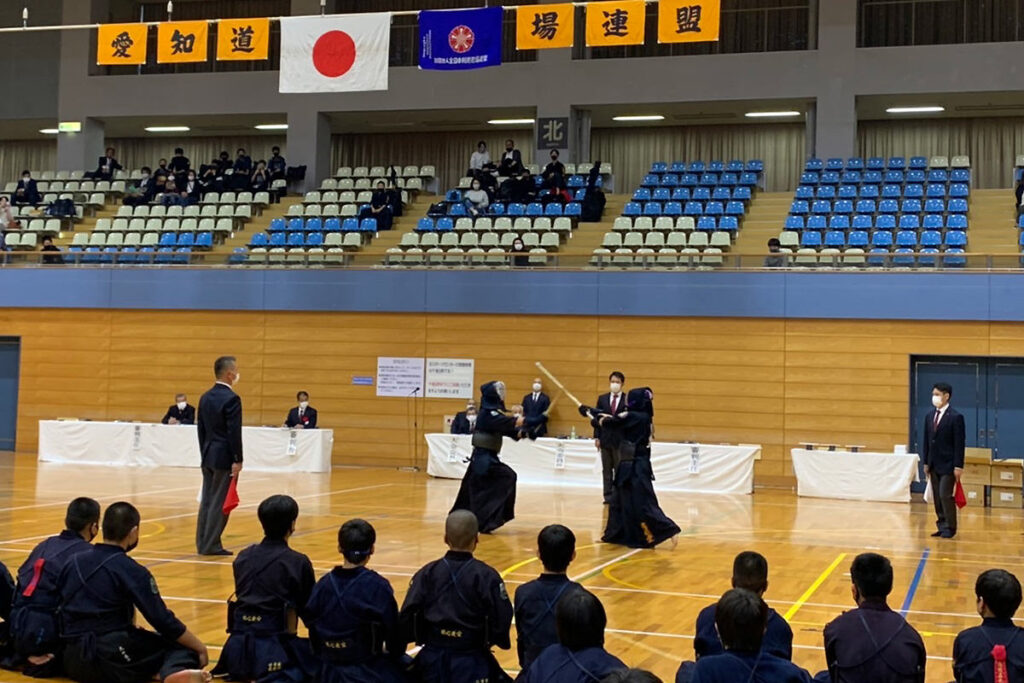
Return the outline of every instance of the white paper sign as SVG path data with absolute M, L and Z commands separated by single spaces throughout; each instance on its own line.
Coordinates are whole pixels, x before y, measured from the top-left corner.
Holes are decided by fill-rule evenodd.
M 425 397 L 430 398 L 441 398 L 470 399 L 474 397 L 474 359 L 466 359 L 427 358 L 426 363 L 426 386 Z
M 410 397 L 414 395 L 422 396 L 422 388 L 424 384 L 424 358 L 388 357 L 378 357 L 377 370 L 376 397 Z

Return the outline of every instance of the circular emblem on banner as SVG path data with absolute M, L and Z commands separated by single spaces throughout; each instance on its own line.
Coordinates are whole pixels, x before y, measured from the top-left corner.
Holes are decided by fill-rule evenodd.
M 448 38 L 450 48 L 455 52 L 461 54 L 469 51 L 473 47 L 475 40 L 475 34 L 468 26 L 460 25 L 450 31 Z
M 343 31 L 333 30 L 322 34 L 315 42 L 312 53 L 313 67 L 321 74 L 329 78 L 337 78 L 348 72 L 352 67 L 356 59 L 357 51 L 355 43 L 351 36 Z

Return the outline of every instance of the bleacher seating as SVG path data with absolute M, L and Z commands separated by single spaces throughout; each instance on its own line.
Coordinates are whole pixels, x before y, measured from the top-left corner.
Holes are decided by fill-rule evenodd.
M 378 165 L 353 167 L 344 166 L 337 168 L 332 178 L 325 179 L 321 184 L 320 191 L 359 191 L 372 190 L 378 180 L 388 181 L 391 165 Z M 422 191 L 426 182 L 432 180 L 436 174 L 435 166 L 431 165 L 418 166 L 414 165 L 394 165 L 398 187 L 408 191 Z
M 966 157 L 954 157 L 952 163 L 943 157 L 913 156 L 909 160 L 903 157 L 808 160 L 779 238 L 784 249 L 797 252 L 791 263 L 797 266 L 865 265 L 884 267 L 924 267 L 965 265 L 959 257 L 937 259 L 933 254 L 940 252 L 958 254 L 966 250 L 970 185 L 970 160 Z

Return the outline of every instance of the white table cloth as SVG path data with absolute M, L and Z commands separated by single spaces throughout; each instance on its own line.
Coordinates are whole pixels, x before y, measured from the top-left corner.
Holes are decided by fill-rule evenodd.
M 652 465 L 656 478 L 656 490 L 715 493 L 753 493 L 753 464 L 760 451 L 760 446 L 688 444 L 655 442 L 652 446 Z M 599 453 L 590 439 L 575 440 L 546 438 L 516 441 L 506 438 L 499 457 L 515 470 L 520 484 L 559 485 L 602 488 L 602 477 Z M 426 434 L 428 450 L 428 474 L 435 477 L 461 479 L 466 471 L 466 462 L 472 451 L 470 435 Z
M 191 425 L 169 425 L 146 423 L 40 420 L 39 425 L 39 461 L 46 462 L 131 466 L 199 467 L 201 461 L 196 427 Z M 264 427 L 243 427 L 243 447 L 246 470 L 257 471 L 330 472 L 333 431 L 329 429 L 298 430 Z
M 799 496 L 890 502 L 910 502 L 910 484 L 918 479 L 918 454 L 813 451 L 804 449 L 793 449 L 791 453 L 795 474 L 797 478 Z

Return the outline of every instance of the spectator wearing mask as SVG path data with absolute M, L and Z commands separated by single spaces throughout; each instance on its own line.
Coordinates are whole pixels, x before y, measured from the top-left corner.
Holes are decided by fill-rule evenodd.
M 155 181 L 155 189 L 154 194 L 162 192 L 166 184 L 167 179 L 173 175 L 168 166 L 167 160 L 163 158 L 158 160 L 158 168 L 152 173 Z
M 360 219 L 371 218 L 375 218 L 377 222 L 377 230 L 391 230 L 393 212 L 390 207 L 388 194 L 384 181 L 377 181 L 376 188 L 371 198 L 371 203 L 363 209 L 360 215 Z
M 195 407 L 188 404 L 186 394 L 177 394 L 175 397 L 175 404 L 169 407 L 165 415 L 161 421 L 162 424 L 171 425 L 191 425 L 195 424 L 196 414 Z
M 550 191 L 542 199 L 542 203 L 545 205 L 553 203 L 564 205 L 572 201 L 572 197 L 565 186 L 564 179 L 560 176 L 556 176 L 553 181 Z
M 149 167 L 143 167 L 141 170 L 141 178 L 135 183 L 128 188 L 123 200 L 123 205 L 135 206 L 147 204 L 152 200 L 156 193 L 157 184 Z
M 188 195 L 183 190 L 179 189 L 174 178 L 170 176 L 166 181 L 163 191 L 163 196 L 160 203 L 164 206 L 171 206 L 178 205 L 183 206 L 188 205 Z
M 954 641 L 953 652 L 953 668 L 955 680 L 959 683 L 993 683 L 997 681 L 1024 681 L 1024 630 L 1014 624 L 1013 618 L 1022 601 L 1022 586 L 1014 575 L 1002 569 L 990 569 L 980 574 L 977 579 L 975 589 L 977 611 L 984 621 L 980 624 L 960 632 Z M 1002 648 L 1000 656 L 996 658 L 997 648 Z
M 471 434 L 475 426 L 476 418 L 477 414 L 475 405 L 473 401 L 468 401 L 465 411 L 461 411 L 456 414 L 451 424 L 450 434 Z
M 545 186 L 555 188 L 564 183 L 565 171 L 565 166 L 559 160 L 560 154 L 557 149 L 550 150 L 550 161 L 543 170 L 542 175 Z
M 295 429 L 315 429 L 317 426 L 317 410 L 309 405 L 309 394 L 305 391 L 299 391 L 296 396 L 298 405 L 290 410 L 285 423 L 285 427 Z
M 182 195 L 185 199 L 185 203 L 189 205 L 197 204 L 201 200 L 202 192 L 202 187 L 196 176 L 196 172 L 190 169 L 187 174 L 185 183 L 182 189 Z
M 99 157 L 97 171 L 86 173 L 84 177 L 99 180 L 111 181 L 116 170 L 122 170 L 122 166 L 117 160 L 115 156 L 115 149 L 112 147 L 108 147 L 105 152 L 104 156 Z
M 535 417 L 546 413 L 549 409 L 551 405 L 550 398 L 542 391 L 543 387 L 541 379 L 538 377 L 533 380 L 531 393 L 525 395 L 522 400 L 523 410 L 526 417 Z M 547 424 L 545 420 L 534 429 L 535 438 L 544 437 L 547 432 Z
M 43 265 L 58 265 L 64 263 L 60 248 L 53 244 L 53 239 L 50 237 L 45 237 L 42 243 L 42 247 L 41 251 L 43 252 L 42 261 Z
M 518 149 L 515 149 L 515 142 L 511 139 L 505 140 L 505 150 L 502 155 L 498 169 L 500 175 L 508 177 L 519 175 L 524 168 L 521 153 Z
M 509 177 L 502 183 L 501 190 L 502 195 L 510 202 L 527 203 L 531 200 L 536 187 L 533 178 L 525 168 L 520 167 L 516 175 Z
M 270 174 L 267 169 L 265 161 L 261 160 L 257 162 L 256 167 L 252 174 L 250 181 L 250 190 L 253 192 L 265 191 L 269 189 L 270 181 Z
M 474 178 L 471 182 L 471 186 L 464 196 L 464 204 L 469 214 L 474 217 L 485 215 L 490 202 L 487 192 L 483 190 L 480 181 Z
M 528 251 L 525 246 L 522 238 L 517 236 L 514 240 L 510 250 L 512 254 L 511 260 L 514 267 L 527 267 L 529 263 Z
M 190 168 L 190 160 L 185 156 L 182 148 L 178 147 L 174 149 L 174 155 L 171 159 L 169 167 L 169 171 L 174 177 L 178 187 L 183 186 Z
M 281 155 L 279 146 L 274 146 L 272 149 L 272 154 L 267 164 L 267 168 L 269 175 L 271 181 L 281 179 L 285 179 L 286 175 L 287 167 L 285 158 Z
M 233 164 L 233 170 L 231 186 L 236 190 L 244 190 L 248 186 L 253 169 L 253 163 L 251 158 L 246 152 L 245 148 L 239 148 L 236 152 L 236 157 Z
M 767 245 L 770 255 L 765 257 L 763 267 L 768 268 L 781 268 L 786 266 L 786 256 L 781 253 L 781 243 L 779 239 L 775 238 L 768 239 Z
M 469 170 L 469 175 L 475 176 L 477 172 L 481 172 L 492 165 L 486 142 L 482 140 L 478 142 L 476 150 L 471 155 Z
M 12 201 L 15 205 L 38 205 L 41 201 L 41 197 L 37 187 L 37 183 L 31 176 L 31 171 L 27 169 L 22 172 L 21 180 L 18 181 Z
M 20 223 L 15 217 L 7 196 L 0 196 L 0 230 L 6 231 L 20 229 Z

